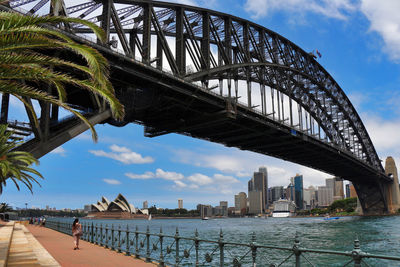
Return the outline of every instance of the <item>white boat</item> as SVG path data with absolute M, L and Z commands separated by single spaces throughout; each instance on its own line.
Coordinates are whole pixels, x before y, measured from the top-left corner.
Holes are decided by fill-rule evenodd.
M 203 217 L 202 220 L 209 220 L 209 217 Z
M 148 220 L 152 220 L 152 218 L 151 213 L 148 217 Z

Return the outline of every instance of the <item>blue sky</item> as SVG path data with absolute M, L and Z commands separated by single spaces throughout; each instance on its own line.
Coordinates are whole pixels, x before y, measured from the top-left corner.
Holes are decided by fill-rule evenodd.
M 314 185 L 323 185 L 329 175 L 301 166 L 269 157 L 183 136 L 172 134 L 150 139 L 143 136 L 143 127 L 131 124 L 122 128 L 103 125 L 96 126 L 100 138 L 98 143 L 93 143 L 87 132 L 72 140 L 41 159 L 38 169 L 45 177 L 40 186 L 35 186 L 33 195 L 24 188 L 18 192 L 10 182 L 0 197 L 0 202 L 7 202 L 14 206 L 24 207 L 26 202 L 31 207 L 82 208 L 84 204 L 95 203 L 103 195 L 112 200 L 120 193 L 124 194 L 132 204 L 141 207 L 143 200 L 148 200 L 150 205 L 167 208 L 177 208 L 177 198 L 183 198 L 185 208 L 195 208 L 196 203 L 218 204 L 220 200 L 226 200 L 233 206 L 234 194 L 247 190 L 247 182 L 252 172 L 262 165 L 268 168 L 270 186 L 287 185 L 291 176 L 297 173 L 303 174 L 305 186 Z M 377 1 L 369 0 L 352 1 L 344 0 L 249 0 L 245 1 L 189 0 L 180 2 L 214 9 L 251 20 L 281 34 L 308 52 L 317 49 L 322 53 L 320 64 L 327 69 L 351 99 L 366 126 L 380 157 L 394 156 L 398 165 L 400 161 L 400 87 L 400 17 L 397 12 L 400 8 L 400 2 L 396 0 Z M 13 101 L 12 115 L 16 118 L 24 111 L 21 105 Z

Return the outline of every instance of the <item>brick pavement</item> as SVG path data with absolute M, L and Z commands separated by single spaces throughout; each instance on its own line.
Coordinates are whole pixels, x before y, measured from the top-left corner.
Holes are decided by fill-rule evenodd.
M 80 250 L 73 250 L 74 245 L 72 236 L 66 235 L 50 229 L 42 227 L 29 225 L 27 228 L 42 245 L 62 266 L 87 267 L 91 266 L 106 267 L 123 267 L 127 266 L 142 267 L 148 267 L 155 266 L 157 264 L 147 263 L 139 259 L 136 259 L 131 256 L 125 256 L 125 255 L 90 243 L 82 240 L 80 242 Z

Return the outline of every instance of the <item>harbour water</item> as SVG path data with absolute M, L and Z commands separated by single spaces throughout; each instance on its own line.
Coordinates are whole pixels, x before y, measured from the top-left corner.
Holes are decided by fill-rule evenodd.
M 253 232 L 255 233 L 257 243 L 267 245 L 290 247 L 294 245 L 294 238 L 297 232 L 300 238 L 301 246 L 307 248 L 346 251 L 351 251 L 354 246 L 354 239 L 359 238 L 362 251 L 374 254 L 380 254 L 396 256 L 400 256 L 400 216 L 374 217 L 359 217 L 342 217 L 338 220 L 326 221 L 321 217 L 299 218 L 233 218 L 204 220 L 194 219 L 165 219 L 159 220 L 155 219 L 150 221 L 142 220 L 80 220 L 84 223 L 113 226 L 116 230 L 120 227 L 125 230 L 128 226 L 133 232 L 137 226 L 144 233 L 148 225 L 151 233 L 158 233 L 161 227 L 164 234 L 174 235 L 178 226 L 180 236 L 193 237 L 196 229 L 198 230 L 200 239 L 218 240 L 221 228 L 225 242 L 249 243 Z M 342 266 L 350 259 L 340 256 L 315 255 L 310 253 L 307 257 L 318 266 L 324 265 L 335 266 Z M 277 262 L 288 255 L 279 251 L 268 250 L 259 252 L 265 254 L 265 262 Z M 400 262 L 377 261 L 372 259 L 367 261 L 372 266 L 400 266 Z M 233 249 L 230 253 L 241 255 L 242 251 Z M 65 218 L 64 221 L 71 221 L 71 218 Z

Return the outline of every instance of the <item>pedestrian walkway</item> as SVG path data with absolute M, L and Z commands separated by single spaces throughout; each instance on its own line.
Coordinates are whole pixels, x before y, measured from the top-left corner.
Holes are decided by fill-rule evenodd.
M 86 267 L 90 266 L 107 267 L 113 266 L 114 267 L 132 266 L 137 267 L 153 267 L 157 264 L 147 263 L 142 260 L 113 251 L 81 240 L 79 246 L 81 250 L 73 250 L 74 245 L 72 236 L 66 235 L 44 227 L 30 225 L 26 227 L 41 244 L 54 258 L 61 266 L 67 266 Z

